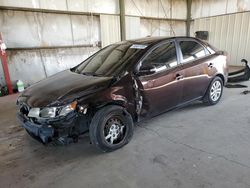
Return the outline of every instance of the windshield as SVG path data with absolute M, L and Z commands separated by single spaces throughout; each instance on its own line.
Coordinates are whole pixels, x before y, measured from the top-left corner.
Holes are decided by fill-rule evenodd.
M 138 52 L 147 47 L 148 46 L 142 45 L 134 45 L 133 46 L 131 42 L 121 42 L 123 43 L 113 44 L 108 46 L 102 49 L 86 60 L 76 67 L 75 72 L 81 74 L 96 76 L 115 76 L 119 74 L 124 68 L 138 53 Z

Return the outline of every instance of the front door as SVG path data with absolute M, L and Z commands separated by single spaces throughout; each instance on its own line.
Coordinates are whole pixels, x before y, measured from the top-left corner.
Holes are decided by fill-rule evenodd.
M 141 116 L 144 117 L 153 116 L 157 115 L 174 107 L 178 105 L 179 103 L 182 91 L 182 78 L 183 72 L 181 67 L 178 62 L 176 52 L 175 41 L 171 42 L 163 43 L 152 49 L 141 62 L 140 65 L 139 72 L 143 72 L 145 70 L 150 67 L 153 70 L 147 73 L 137 77 L 138 84 L 142 98 L 142 105 Z

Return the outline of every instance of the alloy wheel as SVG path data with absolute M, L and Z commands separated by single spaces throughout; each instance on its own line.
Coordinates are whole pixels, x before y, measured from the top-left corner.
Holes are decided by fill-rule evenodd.
M 106 142 L 112 145 L 117 144 L 118 144 L 124 139 L 126 131 L 126 128 L 124 124 L 120 118 L 118 117 L 111 117 L 106 123 L 104 127 L 104 135 Z
M 215 102 L 220 98 L 222 90 L 222 85 L 220 81 L 216 80 L 212 85 L 211 89 L 210 90 L 210 94 L 211 100 Z

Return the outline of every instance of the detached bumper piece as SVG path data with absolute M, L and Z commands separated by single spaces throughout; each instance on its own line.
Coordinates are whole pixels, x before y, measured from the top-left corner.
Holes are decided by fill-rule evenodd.
M 248 64 L 248 61 L 244 59 L 243 59 L 240 61 L 245 63 L 245 68 L 241 70 L 229 73 L 228 82 L 237 82 L 246 81 L 250 79 L 250 68 Z
M 53 138 L 54 134 L 54 128 L 50 125 L 42 125 L 33 123 L 24 118 L 21 114 L 17 114 L 17 117 L 22 127 L 24 127 L 29 133 L 30 134 L 36 138 L 38 138 L 45 144 L 46 144 Z

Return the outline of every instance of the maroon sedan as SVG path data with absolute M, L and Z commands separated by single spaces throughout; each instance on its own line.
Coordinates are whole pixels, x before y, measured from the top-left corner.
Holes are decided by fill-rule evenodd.
M 19 109 L 17 116 L 21 124 L 31 136 L 45 143 L 52 141 L 59 141 L 65 143 L 73 142 L 78 140 L 78 136 L 84 133 L 89 132 L 91 143 L 95 146 L 103 151 L 113 151 L 127 144 L 132 137 L 133 133 L 134 123 L 184 105 L 196 100 L 200 100 L 209 105 L 213 105 L 219 102 L 222 95 L 223 87 L 227 81 L 227 59 L 223 52 L 217 50 L 205 42 L 197 39 L 184 37 L 164 38 L 156 37 L 158 38 L 145 38 L 134 40 L 124 41 L 107 46 L 96 53 L 74 68 L 58 73 L 27 88 L 19 97 L 17 101 Z

